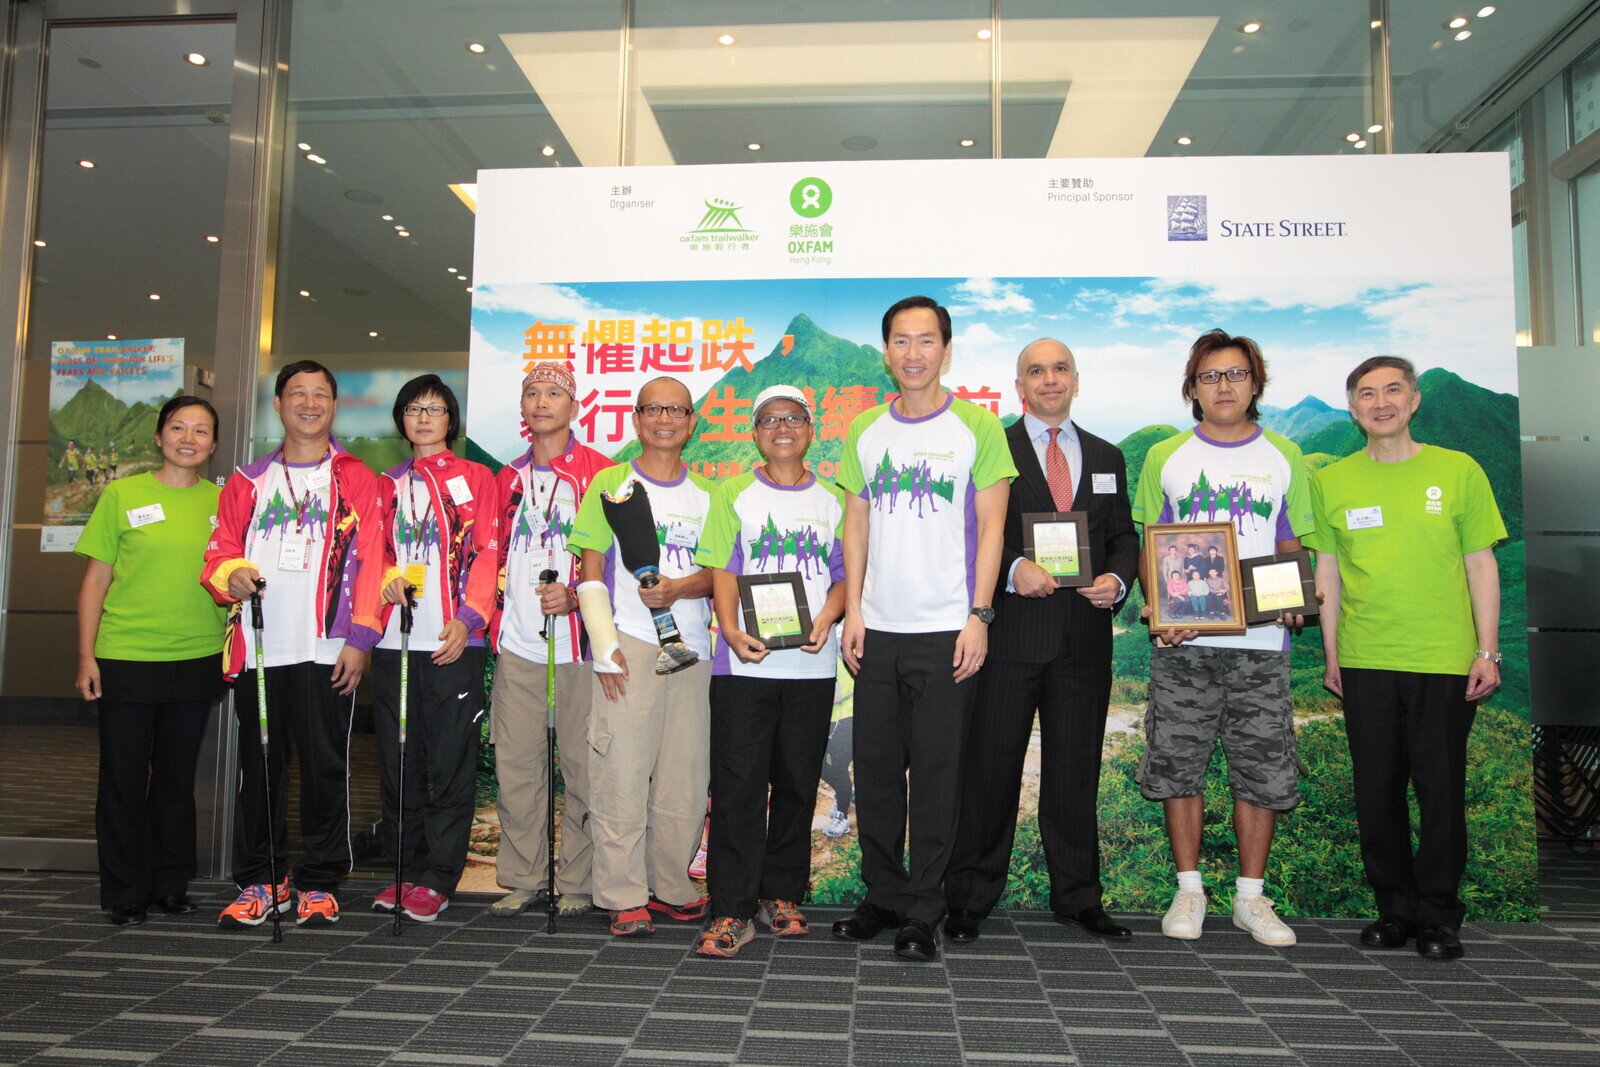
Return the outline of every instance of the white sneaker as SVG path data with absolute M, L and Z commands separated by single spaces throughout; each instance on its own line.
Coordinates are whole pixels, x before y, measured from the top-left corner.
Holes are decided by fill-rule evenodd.
M 831 809 L 828 819 L 823 831 L 826 837 L 833 839 L 837 839 L 851 832 L 847 814 L 835 807 Z
M 1203 891 L 1179 890 L 1175 895 L 1162 921 L 1162 933 L 1174 939 L 1193 940 L 1200 938 L 1206 910 L 1206 895 Z
M 1246 897 L 1236 897 L 1234 902 L 1233 921 L 1235 926 L 1250 933 L 1254 940 L 1261 944 L 1276 947 L 1287 947 L 1297 944 L 1296 934 L 1275 913 L 1273 901 L 1260 894 Z

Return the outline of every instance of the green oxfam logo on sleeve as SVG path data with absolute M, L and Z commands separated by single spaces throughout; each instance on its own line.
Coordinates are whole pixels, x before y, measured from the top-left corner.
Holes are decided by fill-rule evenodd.
M 832 191 L 827 182 L 817 177 L 806 177 L 797 182 L 791 190 L 790 198 L 793 209 L 797 214 L 805 218 L 815 218 L 824 214 L 829 210 L 832 200 Z

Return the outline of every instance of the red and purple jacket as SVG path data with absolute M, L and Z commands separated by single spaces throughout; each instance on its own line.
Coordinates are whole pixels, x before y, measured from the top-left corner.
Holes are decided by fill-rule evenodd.
M 503 467 L 497 474 L 502 508 L 501 530 L 506 533 L 500 540 L 495 608 L 489 632 L 492 645 L 498 653 L 499 634 L 505 606 L 506 566 L 511 537 L 522 501 L 531 490 L 532 449 Z M 614 465 L 614 461 L 592 448 L 578 442 L 575 435 L 570 435 L 567 450 L 551 461 L 550 468 L 557 478 L 571 487 L 576 501 L 581 501 L 595 475 L 601 470 Z M 579 662 L 588 656 L 579 614 L 575 609 L 562 620 L 570 629 L 571 645 Z M 574 589 L 578 583 L 578 558 L 569 555 L 565 584 Z
M 381 638 L 377 600 L 361 592 L 359 575 L 363 568 L 382 571 L 384 529 L 378 477 L 330 436 L 331 468 L 328 532 L 318 564 L 316 611 L 317 638 L 340 639 L 366 653 Z M 223 650 L 225 679 L 233 681 L 246 665 L 245 628 L 238 602 L 227 589 L 230 576 L 242 567 L 256 567 L 247 556 L 256 536 L 254 520 L 258 493 L 279 453 L 275 451 L 234 470 L 220 493 L 216 528 L 206 548 L 200 582 L 218 603 L 236 606 L 230 614 Z
M 470 643 L 481 645 L 497 605 L 496 570 L 500 563 L 499 533 L 501 526 L 500 489 L 490 469 L 446 450 L 419 461 L 407 460 L 378 478 L 383 515 L 384 568 L 363 569 L 359 582 L 363 592 L 378 600 L 378 632 L 385 632 L 394 605 L 382 601 L 382 592 L 394 578 L 404 576 L 396 552 L 393 525 L 399 512 L 397 494 L 411 476 L 413 465 L 421 475 L 439 525 L 440 557 L 439 576 L 443 622 L 459 618 L 468 627 Z M 464 479 L 468 497 L 459 502 L 449 483 L 458 477 Z M 376 589 L 364 588 L 372 582 Z

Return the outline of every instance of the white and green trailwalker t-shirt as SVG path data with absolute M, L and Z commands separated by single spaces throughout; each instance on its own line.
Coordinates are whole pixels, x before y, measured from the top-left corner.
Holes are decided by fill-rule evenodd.
M 800 486 L 783 486 L 770 481 L 760 467 L 717 485 L 695 560 L 702 566 L 723 569 L 734 575 L 797 573 L 804 587 L 808 609 L 813 619 L 825 603 L 831 585 L 844 579 L 841 542 L 845 499 L 842 489 L 813 475 Z M 712 664 L 712 674 L 777 679 L 835 678 L 838 658 L 837 629 L 832 629 L 824 646 L 815 654 L 796 648 L 771 651 L 760 663 L 749 664 L 729 652 L 726 641 L 718 641 Z
M 929 415 L 912 419 L 896 412 L 892 403 L 874 407 L 856 417 L 849 426 L 838 472 L 839 487 L 868 501 L 871 507 L 867 564 L 862 595 L 862 615 L 867 628 L 896 633 L 956 632 L 965 626 L 973 600 L 977 543 L 976 492 L 1017 475 L 1000 421 L 987 409 L 949 395 L 943 407 Z
M 1238 443 L 1209 440 L 1197 427 L 1155 444 L 1148 452 L 1132 507 L 1132 518 L 1137 525 L 1228 522 L 1233 524 L 1240 560 L 1275 554 L 1277 542 L 1303 536 L 1315 529 L 1309 492 L 1309 480 L 1300 449 L 1292 441 L 1262 428 Z M 1190 643 L 1204 646 L 1287 651 L 1289 632 L 1273 622 L 1254 626 L 1241 636 L 1201 636 Z
M 595 476 L 581 502 L 567 544 L 568 550 L 579 556 L 587 548 L 605 555 L 604 580 L 611 593 L 615 623 L 620 632 L 654 645 L 657 641 L 652 612 L 640 599 L 638 582 L 618 558 L 613 534 L 601 506 L 602 494 L 615 494 L 624 483 L 633 480 L 649 499 L 660 548 L 659 572 L 666 577 L 681 578 L 696 574 L 701 568 L 694 560 L 710 502 L 712 483 L 685 468 L 674 482 L 659 482 L 642 473 L 633 463 L 623 463 L 604 469 Z M 709 598 L 695 598 L 676 601 L 670 609 L 685 644 L 704 659 L 711 655 Z

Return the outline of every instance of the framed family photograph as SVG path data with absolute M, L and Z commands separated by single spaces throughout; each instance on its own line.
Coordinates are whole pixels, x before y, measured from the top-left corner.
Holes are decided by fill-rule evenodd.
M 1248 626 L 1241 589 L 1240 564 L 1233 525 L 1228 522 L 1147 525 L 1145 529 L 1142 572 L 1152 630 L 1189 630 L 1208 635 L 1243 634 Z
M 769 649 L 776 650 L 803 647 L 813 626 L 801 577 L 796 571 L 762 575 L 739 575 L 738 584 L 745 632 L 756 637 Z
M 1079 511 L 1044 513 L 1025 513 L 1021 516 L 1024 554 L 1053 577 L 1057 588 L 1090 586 L 1095 579 L 1090 548 L 1087 513 Z
M 1248 559 L 1241 562 L 1241 583 L 1247 623 L 1254 624 L 1275 621 L 1281 614 L 1288 613 L 1310 617 L 1320 614 L 1314 586 L 1314 574 L 1308 550 L 1302 550 Z

